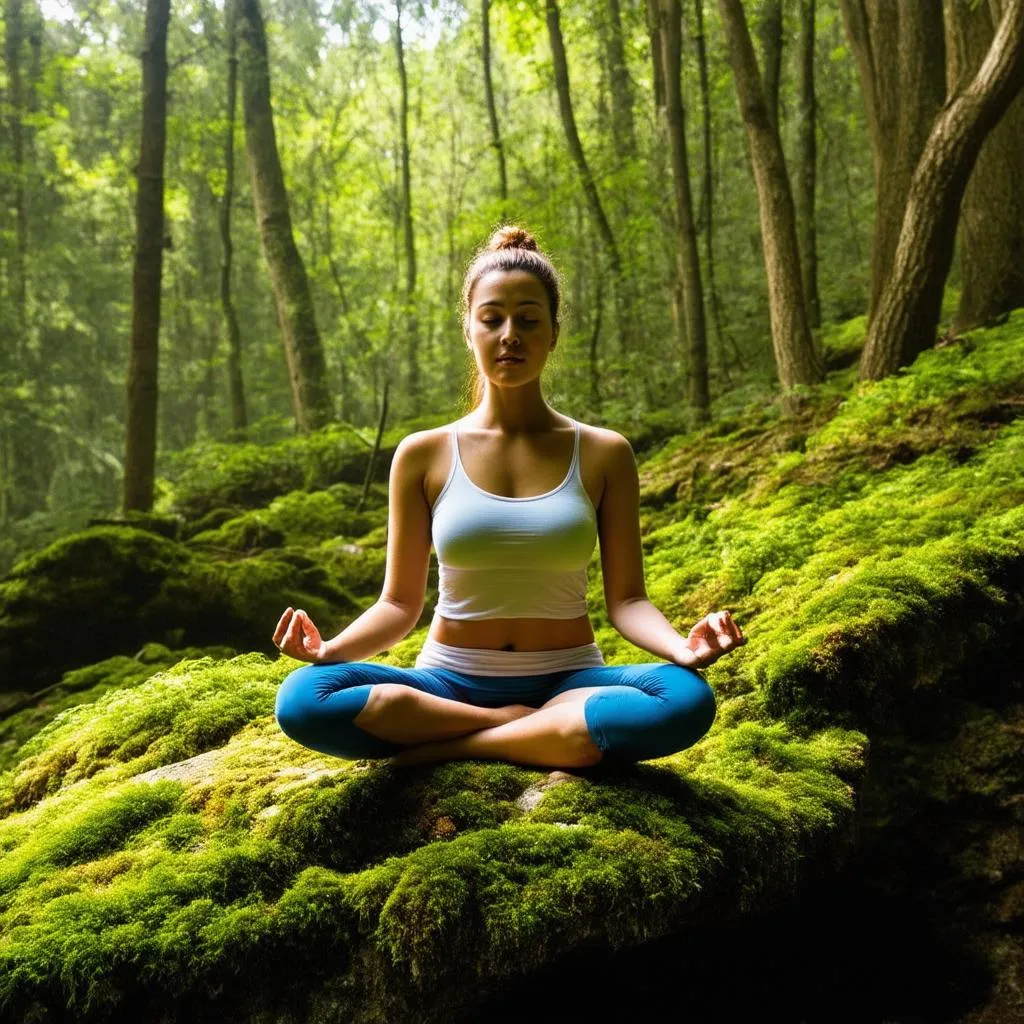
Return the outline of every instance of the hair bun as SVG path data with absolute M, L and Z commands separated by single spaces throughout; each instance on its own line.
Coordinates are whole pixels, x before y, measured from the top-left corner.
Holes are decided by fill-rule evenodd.
M 514 225 L 504 225 L 494 232 L 488 246 L 489 250 L 498 250 L 516 248 L 533 251 L 538 251 L 538 246 L 535 240 L 525 229 Z

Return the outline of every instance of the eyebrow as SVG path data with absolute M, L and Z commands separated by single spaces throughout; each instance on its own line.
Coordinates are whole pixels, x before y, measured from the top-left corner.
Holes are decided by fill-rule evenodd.
M 480 303 L 480 307 L 489 306 L 497 306 L 503 308 L 503 303 L 494 300 Z M 523 300 L 517 304 L 521 306 L 530 304 L 539 306 L 543 305 L 537 300 Z

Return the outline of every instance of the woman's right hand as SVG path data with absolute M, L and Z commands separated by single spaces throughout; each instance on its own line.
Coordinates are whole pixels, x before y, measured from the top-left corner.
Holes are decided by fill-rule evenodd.
M 299 660 L 320 664 L 327 660 L 327 646 L 316 627 L 305 611 L 288 607 L 279 621 L 273 637 L 274 642 L 281 652 Z

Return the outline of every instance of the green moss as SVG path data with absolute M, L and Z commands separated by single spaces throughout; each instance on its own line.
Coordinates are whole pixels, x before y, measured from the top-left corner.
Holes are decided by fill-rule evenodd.
M 338 484 L 321 491 L 297 491 L 275 498 L 264 508 L 246 511 L 192 535 L 188 543 L 205 550 L 242 551 L 271 548 L 287 545 L 302 547 L 316 546 L 326 537 L 358 538 L 387 521 L 387 489 L 377 484 L 372 488 L 367 511 L 354 512 L 362 489 L 349 484 Z
M 0 723 L 0 771 L 10 767 L 20 758 L 19 748 L 62 711 L 73 706 L 90 703 L 109 691 L 126 689 L 140 683 L 162 669 L 168 669 L 182 660 L 206 657 L 225 660 L 235 653 L 227 647 L 204 649 L 195 648 L 173 651 L 161 644 L 148 643 L 133 657 L 120 655 L 65 673 L 60 682 L 37 701 L 19 711 L 6 715 Z
M 636 766 L 597 765 L 545 790 L 537 802 L 519 800 L 549 772 L 498 762 L 455 761 L 413 770 L 321 756 L 285 738 L 271 716 L 276 688 L 295 662 L 260 657 L 185 660 L 127 688 L 62 711 L 19 751 L 16 765 L 0 779 L 0 1011 L 17 1020 L 33 1005 L 148 1019 L 154 1004 L 173 1015 L 221 999 L 236 1012 L 275 1019 L 274 997 L 305 1019 L 415 1019 L 422 1006 L 453 1006 L 509 976 L 545 965 L 591 941 L 615 947 L 767 906 L 842 860 L 854 836 L 854 813 L 871 731 L 895 709 L 940 691 L 982 650 L 989 668 L 1014 651 L 1006 639 L 1021 616 L 1024 587 L 1024 425 L 1019 418 L 1024 312 L 1002 327 L 927 353 L 897 378 L 855 388 L 841 405 L 842 374 L 808 395 L 798 415 L 783 419 L 776 408 L 751 410 L 697 432 L 665 415 L 649 432 L 664 447 L 640 466 L 647 594 L 681 631 L 713 608 L 728 607 L 742 624 L 750 642 L 706 670 L 720 706 L 712 731 L 689 750 Z M 233 606 L 249 601 L 267 629 L 294 592 L 323 593 L 324 605 L 362 598 L 382 565 L 386 531 L 381 523 L 357 541 L 316 539 L 321 528 L 335 536 L 327 433 L 221 467 L 210 452 L 193 492 L 197 506 L 233 495 L 266 506 L 275 459 L 296 453 L 309 481 L 280 481 L 269 510 L 207 522 L 240 542 L 257 519 L 308 546 L 253 554 L 219 577 Z M 588 574 L 588 599 L 597 639 L 609 664 L 656 660 L 613 631 L 604 609 L 599 556 Z M 974 753 L 947 785 L 969 787 L 987 772 L 1009 773 L 1011 746 L 981 743 L 987 720 L 960 744 Z M 373 661 L 411 666 L 426 634 L 420 628 Z M 824 337 L 825 351 L 853 354 L 864 326 L 853 323 Z M 341 559 L 374 556 L 358 587 L 334 583 Z M 315 479 L 320 497 L 296 494 Z

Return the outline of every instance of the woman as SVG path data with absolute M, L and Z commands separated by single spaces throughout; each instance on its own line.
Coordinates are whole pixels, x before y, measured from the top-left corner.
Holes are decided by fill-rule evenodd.
M 709 730 L 717 710 L 712 689 L 695 670 L 746 641 L 727 611 L 710 614 L 682 638 L 646 597 L 639 528 L 638 477 L 631 445 L 617 432 L 578 423 L 548 406 L 541 393 L 540 374 L 558 339 L 559 284 L 555 270 L 527 232 L 510 225 L 499 229 L 467 269 L 462 291 L 464 337 L 479 370 L 475 407 L 462 421 L 402 438 L 390 470 L 387 566 L 380 600 L 333 639 L 325 642 L 304 610 L 285 609 L 274 633 L 274 644 L 291 657 L 314 662 L 289 674 L 278 691 L 275 714 L 285 733 L 312 749 L 342 757 L 388 757 L 397 765 L 458 758 L 500 759 L 560 768 L 594 765 L 606 757 L 625 762 L 661 757 L 692 745 Z M 599 535 L 608 619 L 627 640 L 666 660 L 649 664 L 605 666 L 586 611 L 586 569 Z M 412 669 L 362 661 L 398 642 L 413 629 L 422 613 L 431 543 L 439 556 L 439 599 L 426 641 Z

